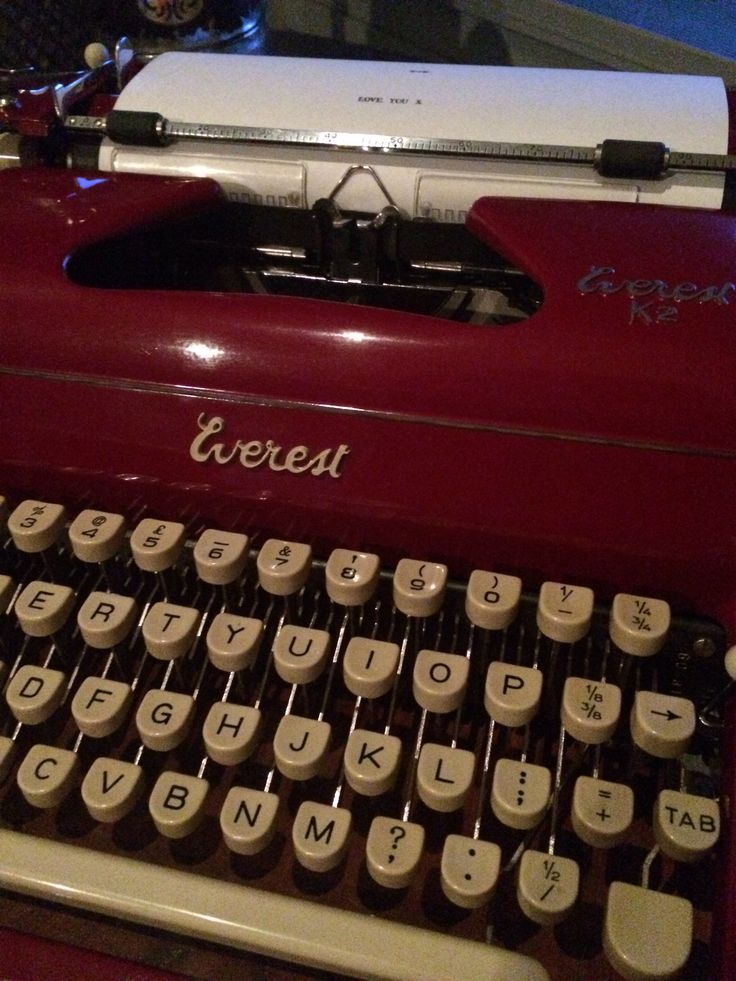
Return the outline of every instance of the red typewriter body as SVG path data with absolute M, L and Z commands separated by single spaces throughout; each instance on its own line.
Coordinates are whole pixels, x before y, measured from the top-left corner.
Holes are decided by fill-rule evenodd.
M 220 191 L 214 182 L 34 167 L 0 174 L 0 275 L 4 310 L 0 332 L 0 488 L 13 502 L 36 496 L 41 485 L 59 501 L 137 513 L 178 515 L 193 531 L 210 525 L 231 529 L 308 541 L 320 555 L 345 542 L 392 562 L 418 551 L 464 578 L 475 568 L 496 568 L 519 575 L 533 589 L 546 579 L 586 583 L 605 602 L 621 588 L 666 599 L 679 614 L 713 617 L 736 642 L 736 213 L 624 204 L 481 198 L 472 208 L 466 226 L 473 237 L 519 269 L 542 290 L 540 307 L 523 321 L 493 325 L 459 324 L 424 315 L 311 299 L 207 290 L 123 288 L 79 282 L 74 258 L 99 244 L 218 206 Z M 723 830 L 714 940 L 723 979 L 736 976 L 736 817 L 728 809 L 736 794 L 736 706 L 731 698 L 724 738 Z

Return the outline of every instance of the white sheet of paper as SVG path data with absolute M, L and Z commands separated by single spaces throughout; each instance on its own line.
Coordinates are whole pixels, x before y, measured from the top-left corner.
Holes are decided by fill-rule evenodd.
M 595 147 L 605 139 L 662 141 L 670 150 L 727 153 L 728 113 L 724 84 L 719 78 L 599 71 L 349 61 L 173 52 L 158 56 L 124 89 L 117 102 L 118 109 L 158 112 L 169 121 L 319 131 Z M 375 212 L 391 201 L 406 214 L 460 222 L 473 201 L 483 195 L 605 199 L 719 208 L 723 195 L 723 174 L 675 174 L 662 181 L 638 182 L 601 179 L 591 168 L 564 165 L 482 161 L 467 158 L 409 157 L 382 153 L 179 141 L 163 150 L 115 146 L 105 140 L 99 162 L 105 170 L 212 176 L 234 200 L 304 207 L 334 193 L 340 208 Z

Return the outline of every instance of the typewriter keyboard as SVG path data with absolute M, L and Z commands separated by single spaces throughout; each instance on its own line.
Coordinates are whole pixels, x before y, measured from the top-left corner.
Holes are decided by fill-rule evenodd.
M 546 581 L 535 596 L 502 571 L 476 570 L 463 584 L 448 578 L 448 569 L 418 553 L 386 571 L 376 555 L 340 548 L 318 559 L 307 544 L 210 529 L 195 532 L 162 515 L 131 521 L 105 511 L 72 512 L 51 501 L 0 502 L 3 510 L 0 558 L 0 884 L 14 891 L 347 975 L 380 978 L 667 978 L 684 967 L 690 977 L 710 977 L 709 941 L 719 826 L 719 748 L 728 656 L 722 629 L 711 622 L 680 619 L 658 598 L 621 592 L 604 608 L 586 585 Z

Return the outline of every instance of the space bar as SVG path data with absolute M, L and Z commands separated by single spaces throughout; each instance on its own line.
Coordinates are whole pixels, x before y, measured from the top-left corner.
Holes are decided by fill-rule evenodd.
M 549 977 L 541 965 L 529 957 L 485 944 L 456 938 L 291 897 L 285 897 L 241 885 L 140 862 L 126 857 L 109 855 L 0 828 L 0 885 L 20 892 L 101 913 L 293 962 L 362 978 L 420 981 L 429 977 L 453 979 L 481 977 L 490 981 L 544 981 Z

